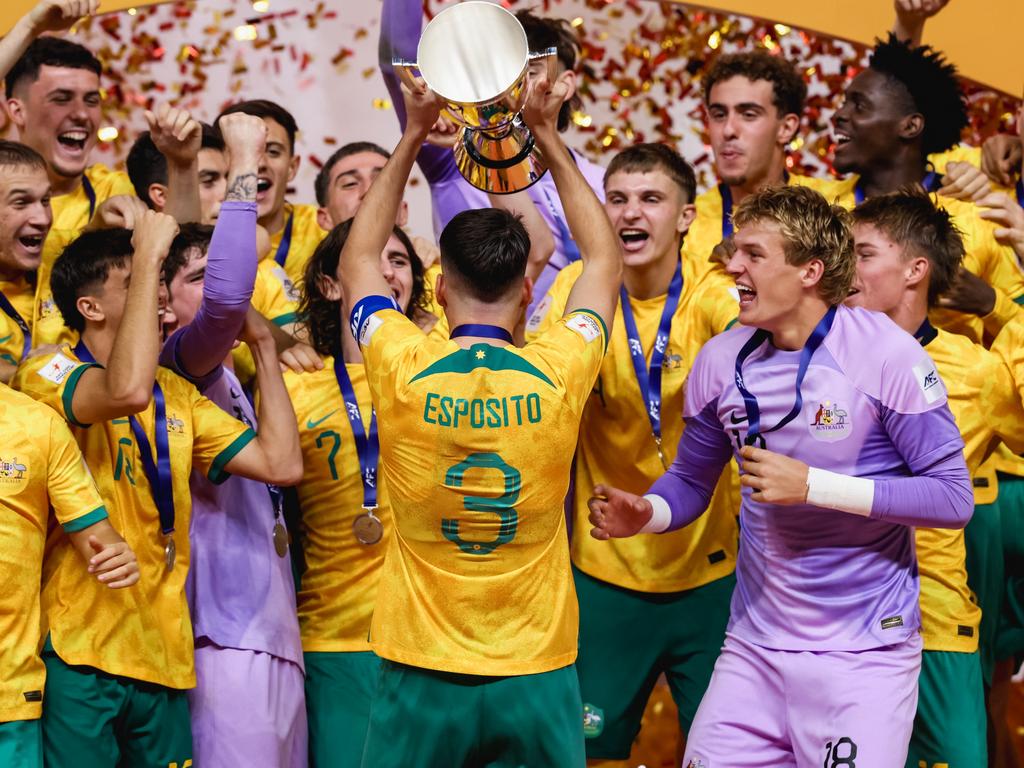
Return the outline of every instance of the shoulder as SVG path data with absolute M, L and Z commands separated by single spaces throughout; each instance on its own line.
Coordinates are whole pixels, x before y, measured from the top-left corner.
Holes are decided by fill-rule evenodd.
M 852 177 L 844 180 L 828 177 L 815 177 L 798 174 L 791 174 L 788 182 L 792 185 L 809 187 L 820 193 L 830 202 L 837 202 L 842 198 L 848 195 L 852 195 L 856 180 Z
M 300 226 L 304 229 L 312 227 L 322 231 L 317 220 L 318 207 L 310 204 L 293 204 L 292 208 L 295 224 L 298 228 Z
M 932 163 L 937 173 L 944 173 L 946 166 L 951 162 L 966 162 L 980 168 L 981 164 L 981 157 L 982 153 L 981 148 L 962 144 L 958 144 L 952 148 L 943 152 L 929 155 L 928 160 Z
M 135 190 L 126 172 L 113 170 L 102 164 L 95 164 L 86 169 L 85 174 L 100 199 L 124 194 L 135 195 Z
M 84 369 L 95 365 L 82 362 L 67 345 L 52 354 L 33 355 L 27 358 L 21 363 L 11 384 L 22 384 L 14 388 L 23 391 L 32 387 L 24 386 L 31 382 L 37 384 L 36 378 L 57 386 L 66 383 L 79 368 Z

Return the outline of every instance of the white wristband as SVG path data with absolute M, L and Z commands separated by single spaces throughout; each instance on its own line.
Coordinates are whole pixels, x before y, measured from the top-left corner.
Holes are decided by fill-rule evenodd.
M 654 494 L 649 494 L 642 497 L 650 502 L 653 508 L 653 515 L 638 533 L 660 533 L 665 531 L 671 523 L 672 516 L 670 507 L 668 503 L 664 498 Z
M 832 472 L 809 466 L 807 481 L 808 485 L 807 502 L 815 506 L 832 509 L 862 516 L 870 516 L 873 502 L 874 488 L 874 481 L 866 478 L 860 478 Z

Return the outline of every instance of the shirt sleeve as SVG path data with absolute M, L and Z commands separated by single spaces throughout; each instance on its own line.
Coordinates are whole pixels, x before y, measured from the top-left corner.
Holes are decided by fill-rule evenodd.
M 90 368 L 97 367 L 95 363 L 83 363 L 61 351 L 51 355 L 46 355 L 29 358 L 19 367 L 11 383 L 12 387 L 51 407 L 67 422 L 78 427 L 89 427 L 75 418 L 73 407 L 74 392 L 82 374 Z
M 559 273 L 546 294 L 536 306 L 527 321 L 525 329 L 526 341 L 531 342 L 537 339 L 561 320 L 564 314 L 568 296 L 579 274 L 575 268 L 569 267 Z
M 523 349 L 524 356 L 533 359 L 554 381 L 564 392 L 569 405 L 577 416 L 581 415 L 600 371 L 608 341 L 608 330 L 602 318 L 595 312 L 585 309 L 578 309 L 556 322 L 545 332 Z
M 231 474 L 224 468 L 232 459 L 256 437 L 256 433 L 240 421 L 227 413 L 214 403 L 193 389 L 192 408 L 193 440 L 193 466 L 215 484 L 223 483 Z
M 208 251 L 201 304 L 194 319 L 165 342 L 160 362 L 191 381 L 199 380 L 219 368 L 230 351 L 243 325 L 253 291 L 257 265 L 256 242 L 256 225 L 257 207 L 255 203 L 226 200 L 221 209 Z
M 289 325 L 298 321 L 298 310 L 299 296 L 294 284 L 283 268 L 271 260 L 263 260 L 258 266 L 252 300 L 252 305 L 259 313 L 279 327 Z
M 54 415 L 50 418 L 49 441 L 49 451 L 47 467 L 47 490 L 50 502 L 58 521 L 67 533 L 79 532 L 109 516 L 77 444 L 66 424 Z

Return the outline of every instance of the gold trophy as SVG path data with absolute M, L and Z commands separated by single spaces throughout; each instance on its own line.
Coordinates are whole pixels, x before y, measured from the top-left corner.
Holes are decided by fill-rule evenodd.
M 456 164 L 462 176 L 477 189 L 496 194 L 513 193 L 527 188 L 540 179 L 547 170 L 546 163 L 529 130 L 519 115 L 527 94 L 526 83 L 531 61 L 543 61 L 547 66 L 549 82 L 553 81 L 556 48 L 531 55 L 523 27 L 512 13 L 493 3 L 472 1 L 455 4 L 440 13 L 424 28 L 417 50 L 417 63 L 393 60 L 396 72 L 408 87 L 413 87 L 416 73 L 444 102 L 443 113 L 461 126 L 454 149 Z

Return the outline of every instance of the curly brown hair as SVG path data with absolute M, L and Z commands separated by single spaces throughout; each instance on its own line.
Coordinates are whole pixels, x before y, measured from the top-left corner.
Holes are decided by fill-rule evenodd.
M 719 56 L 703 79 L 703 94 L 705 106 L 710 105 L 710 94 L 714 85 L 737 76 L 742 76 L 753 82 L 761 80 L 771 83 L 773 91 L 773 104 L 781 115 L 792 114 L 802 116 L 807 93 L 807 87 L 801 75 L 792 63 L 780 56 L 773 55 L 762 49 Z

